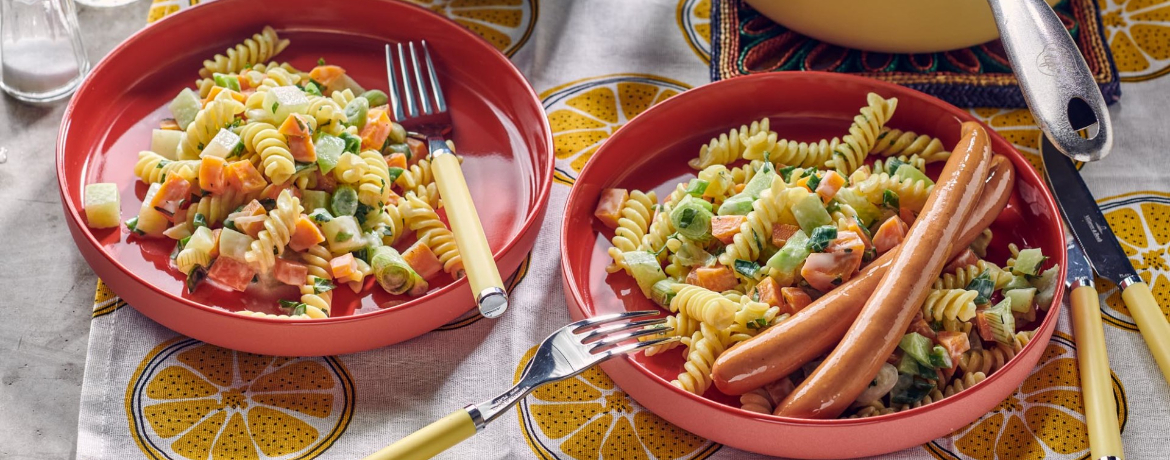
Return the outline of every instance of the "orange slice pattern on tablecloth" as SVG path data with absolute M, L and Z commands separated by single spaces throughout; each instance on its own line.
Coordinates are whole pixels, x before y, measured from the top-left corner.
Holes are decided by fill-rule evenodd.
M 1159 77 L 1170 72 L 1170 0 L 1098 0 L 1107 38 L 1122 81 L 1129 82 L 1144 81 Z
M 169 15 L 177 12 L 184 8 L 198 4 L 200 0 L 153 0 L 150 8 L 148 12 L 147 22 L 152 23 Z
M 1099 205 L 1108 222 L 1130 262 L 1150 288 L 1164 315 L 1170 320 L 1170 194 L 1148 191 L 1122 195 L 1099 200 Z M 1114 283 L 1103 278 L 1097 278 L 1097 286 L 1100 294 L 1103 318 L 1107 323 L 1121 328 L 1134 331 L 1138 330 L 1121 297 L 1120 291 Z
M 922 446 L 936 458 L 949 460 L 984 459 L 1082 459 L 1088 455 L 1087 429 L 1085 423 L 1075 346 L 1070 335 L 1056 330 L 1036 368 L 1019 389 L 980 419 L 948 436 L 933 441 Z M 1117 402 L 1119 422 L 1124 430 L 1128 411 L 1124 390 L 1116 375 L 1112 374 L 1114 395 Z
M 671 424 L 640 406 L 614 385 L 613 381 L 596 365 L 577 376 L 537 388 L 529 398 L 523 399 L 516 410 L 528 445 L 540 458 L 562 460 L 618 460 L 656 460 L 685 459 L 698 460 L 708 458 L 720 447 Z M 514 376 L 514 384 L 518 381 L 537 350 L 535 345 L 523 356 Z
M 112 290 L 99 279 L 96 288 L 95 293 L 94 304 L 92 312 L 92 318 L 96 318 L 102 316 L 112 313 L 122 307 L 126 306 L 126 302 L 118 297 Z
M 555 179 L 562 184 L 571 185 L 586 163 L 605 140 L 624 124 L 651 106 L 688 89 L 689 85 L 673 80 L 644 74 L 616 74 L 578 80 L 547 90 L 540 95 L 553 132 L 556 161 Z
M 457 22 L 483 38 L 509 57 L 525 43 L 531 35 L 538 13 L 538 0 L 407 0 L 413 3 L 426 7 Z
M 346 428 L 352 416 L 354 401 L 354 386 L 349 373 L 337 358 L 288 358 L 257 355 L 229 350 L 181 337 L 160 344 L 146 356 L 132 378 L 127 389 L 125 405 L 131 433 L 138 445 L 148 457 L 156 459 L 304 459 L 316 457 L 330 447 Z
M 1040 146 L 1043 133 L 1036 123 L 1031 113 L 1026 109 L 975 108 L 970 109 L 970 113 L 993 129 L 1016 147 L 1019 152 L 1039 171 L 1043 170 L 1040 154 Z
M 709 64 L 711 55 L 711 15 L 712 5 L 710 0 L 680 0 L 676 9 L 676 17 L 678 25 L 687 41 L 688 45 L 705 64 Z

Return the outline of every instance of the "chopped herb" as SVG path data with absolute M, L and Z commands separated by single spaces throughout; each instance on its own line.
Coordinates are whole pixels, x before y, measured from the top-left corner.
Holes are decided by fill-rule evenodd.
M 816 190 L 818 187 L 822 179 L 820 175 L 814 173 L 810 176 L 808 181 L 807 186 L 809 190 Z
M 313 289 L 315 294 L 320 294 L 334 289 L 335 287 L 331 282 L 331 281 L 325 278 L 315 277 L 313 284 Z
M 339 243 L 348 241 L 353 238 L 353 235 L 347 232 L 338 232 L 335 236 L 334 240 Z
M 156 164 L 156 169 L 163 169 L 166 165 L 170 163 L 170 161 L 165 159 L 162 160 L 161 159 L 157 165 Z
M 311 81 L 305 85 L 304 90 L 307 94 L 318 96 L 323 96 L 323 95 L 320 89 L 314 82 Z
M 242 155 L 246 148 L 244 143 L 242 140 L 238 142 L 229 155 L 228 158 L 231 158 Z
M 306 170 L 317 167 L 317 162 L 311 162 L 305 163 L 299 162 L 295 162 L 295 166 L 294 170 L 296 174 Z
M 825 206 L 826 211 L 830 213 L 836 212 L 840 210 L 841 205 L 838 201 L 834 199 L 829 201 Z
M 778 171 L 780 175 L 785 182 L 790 182 L 792 173 L 798 168 L 795 166 L 787 166 L 782 168 Z
M 281 309 L 288 310 L 290 316 L 296 316 L 304 314 L 306 306 L 304 303 L 296 301 L 284 300 L 283 299 L 278 301 Z
M 202 227 L 207 227 L 208 225 L 205 216 L 201 213 L 194 213 L 193 222 L 193 227 L 197 229 L 197 228 Z
M 389 179 L 393 184 L 396 180 L 404 171 L 404 169 L 399 167 L 389 167 L 388 170 L 388 175 Z
M 830 243 L 837 238 L 838 234 L 837 228 L 832 225 L 825 225 L 814 228 L 806 244 L 806 248 L 811 252 L 821 252 L 825 250 Z
M 885 172 L 892 175 L 896 172 L 899 167 L 907 163 L 895 157 L 896 158 L 890 158 L 885 165 Z
M 326 65 L 326 62 L 324 58 L 323 57 L 319 57 L 318 61 L 317 59 L 317 64 L 318 66 L 322 66 Z
M 177 242 L 174 248 L 169 256 L 170 260 L 176 260 L 178 256 L 178 255 L 182 250 L 182 244 Z
M 294 307 L 290 313 L 291 316 L 297 316 L 304 315 L 308 306 L 304 303 L 300 303 Z
M 207 276 L 207 271 L 204 267 L 196 265 L 188 275 L 186 281 L 186 286 L 188 293 L 193 293 L 197 287 Z
M 280 105 L 279 102 L 274 102 L 271 108 L 272 113 L 276 113 L 276 112 Z
M 225 228 L 230 229 L 236 231 L 240 231 L 235 225 L 234 220 L 225 220 L 224 225 Z
M 158 182 L 161 183 L 165 182 L 167 175 L 166 173 L 163 173 L 160 177 Z
M 679 221 L 679 228 L 684 229 L 688 228 L 693 222 L 696 214 L 696 211 L 692 208 L 686 208 L 681 210 Z
M 304 131 L 308 130 L 307 129 L 304 123 L 301 119 L 299 115 L 295 114 L 293 116 L 294 121 L 296 124 L 299 130 Z
M 368 263 L 369 261 L 369 253 L 368 249 L 363 247 L 363 248 L 356 250 L 352 251 L 353 256 L 357 259 L 359 259 Z
M 896 210 L 900 208 L 900 199 L 898 194 L 892 190 L 886 189 L 883 193 L 883 205 L 889 208 Z
M 693 179 L 688 185 L 686 189 L 686 193 L 692 196 L 702 196 L 708 187 L 709 186 L 709 182 L 705 180 L 697 179 Z
M 181 250 L 184 248 L 189 241 L 191 237 L 187 236 L 179 240 L 178 244 L 178 248 Z
M 863 262 L 869 262 L 876 259 L 877 255 L 876 248 L 871 247 L 865 250 L 863 254 Z
M 864 233 L 867 238 L 873 237 L 871 232 L 870 232 L 869 228 L 864 225 L 859 216 L 854 216 L 853 218 L 857 224 L 859 229 Z
M 754 279 L 759 272 L 761 268 L 759 264 L 753 261 L 737 259 L 733 263 L 735 271 L 746 277 Z
M 197 146 L 198 150 L 203 150 L 205 147 L 206 146 L 202 143 L 199 143 Z
M 144 232 L 139 231 L 137 228 L 138 221 L 138 217 L 133 217 L 125 222 L 126 227 L 133 233 L 140 235 L 144 234 Z
M 309 214 L 310 218 L 319 223 L 330 222 L 333 218 L 328 211 L 323 208 L 318 208 Z
M 746 327 L 749 329 L 761 329 L 767 326 L 767 320 L 762 317 L 754 320 L 751 320 L 746 323 Z
M 367 219 L 367 214 L 376 209 L 363 203 L 359 203 L 355 213 L 355 217 L 360 225 L 364 225 Z
M 814 168 L 810 168 L 810 169 L 804 171 L 802 174 L 801 178 L 817 175 L 818 170 Z
M 347 152 L 355 154 L 358 154 L 363 140 L 357 136 L 344 131 L 339 137 L 346 142 L 343 152 Z
M 275 208 L 276 204 L 276 200 L 271 198 L 267 198 L 259 201 L 262 206 L 266 211 L 270 211 Z
M 978 292 L 979 294 L 975 300 L 976 304 L 980 305 L 989 303 L 991 295 L 994 290 L 995 285 L 990 276 L 990 270 L 984 270 L 982 273 L 970 281 L 965 290 L 973 290 Z

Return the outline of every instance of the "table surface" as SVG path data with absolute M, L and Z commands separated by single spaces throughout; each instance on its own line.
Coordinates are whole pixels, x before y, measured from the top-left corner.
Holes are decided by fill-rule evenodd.
M 62 214 L 55 172 L 54 145 L 65 102 L 47 107 L 31 107 L 4 95 L 0 97 L 0 147 L 8 149 L 8 161 L 0 164 L 0 252 L 7 261 L 0 265 L 0 305 L 10 312 L 5 321 L 0 321 L 0 432 L 5 433 L 5 441 L 0 443 L 0 459 L 49 459 L 72 458 L 76 445 L 79 398 L 86 355 L 93 291 L 97 278 L 71 240 Z M 149 0 L 139 0 L 127 5 L 107 8 L 91 8 L 79 5 L 79 20 L 88 55 L 94 64 L 125 38 L 143 27 Z

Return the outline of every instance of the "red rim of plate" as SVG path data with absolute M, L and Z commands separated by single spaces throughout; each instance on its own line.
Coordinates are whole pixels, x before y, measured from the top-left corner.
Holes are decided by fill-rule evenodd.
M 86 242 L 95 248 L 119 270 L 156 293 L 167 297 L 186 306 L 247 321 L 281 323 L 295 326 L 325 323 L 342 323 L 384 314 L 421 305 L 435 296 L 458 288 L 467 283 L 466 277 L 459 279 L 428 294 L 396 305 L 357 315 L 290 321 L 286 318 L 249 316 L 196 302 L 156 288 L 125 267 L 99 244 L 91 232 L 85 231 Z M 194 20 L 196 15 L 218 8 L 228 9 L 233 3 L 251 0 L 220 0 L 199 4 L 181 13 L 172 14 L 141 29 L 116 46 L 91 70 L 91 74 L 102 72 L 115 57 L 127 52 L 127 48 L 140 41 L 148 39 L 147 35 L 158 33 L 165 26 L 180 19 Z M 405 2 L 386 1 L 386 3 L 418 10 L 447 25 L 449 33 L 459 35 L 483 49 L 488 56 L 503 61 L 504 67 L 513 76 L 524 82 L 525 89 L 537 107 L 541 106 L 540 99 L 531 84 L 509 59 L 487 41 L 455 22 L 426 8 Z M 73 119 L 76 99 L 90 93 L 92 79 L 86 78 L 71 99 L 63 115 L 56 142 L 56 168 L 60 195 L 69 215 L 82 229 L 87 228 L 72 197 L 66 194 L 64 163 L 66 130 Z M 538 187 L 535 201 L 518 232 L 501 248 L 493 253 L 493 258 L 498 260 L 516 245 L 519 237 L 530 229 L 532 225 L 541 225 L 535 220 L 540 213 L 536 211 L 546 207 L 550 196 L 555 160 L 555 155 L 548 154 L 546 164 L 540 165 L 547 172 Z M 542 119 L 545 145 L 553 146 L 551 128 L 546 117 Z
M 797 425 L 852 426 L 911 417 L 928 410 L 937 410 L 958 402 L 959 396 L 989 385 L 1006 374 L 1005 369 L 1015 366 L 1019 360 L 1014 357 L 1000 369 L 982 381 L 952 396 L 931 404 L 883 415 L 857 419 L 811 419 L 766 415 L 726 405 L 678 388 L 626 356 L 614 358 L 622 360 L 640 373 L 641 377 L 652 380 L 665 390 L 729 414 L 763 421 Z M 1017 180 L 1033 181 L 1039 184 L 1046 184 L 1036 171 L 1022 156 L 1013 145 L 988 126 L 962 110 L 937 98 L 913 89 L 873 79 L 838 73 L 808 71 L 797 74 L 819 78 L 865 84 L 876 90 L 886 90 L 901 93 L 908 92 L 962 120 L 978 121 L 986 130 L 991 138 L 1002 142 L 1009 147 L 1009 152 L 995 152 L 1011 159 L 1018 175 Z M 686 105 L 692 95 L 719 91 L 723 86 L 737 84 L 755 79 L 785 79 L 789 74 L 779 73 L 763 73 L 718 81 L 689 90 L 652 106 L 628 122 L 625 126 L 638 124 L 657 117 L 658 113 L 673 110 L 675 106 Z M 1053 326 L 1058 319 L 1064 292 L 1064 283 L 1057 283 L 1053 303 L 1036 332 Z M 567 198 L 561 233 L 561 253 L 567 253 L 568 209 L 581 199 L 581 188 L 574 187 Z M 621 145 L 626 130 L 619 129 L 600 147 L 595 156 Z M 567 282 L 569 290 L 579 308 L 579 312 L 586 316 L 583 306 L 589 303 L 576 283 Z M 1042 201 L 1054 217 L 1060 215 L 1050 191 L 1045 185 Z M 562 256 L 561 265 L 563 279 L 573 280 L 574 267 Z M 587 163 L 578 177 L 578 182 L 590 175 L 594 162 Z M 1016 356 L 1023 355 L 1039 341 L 1034 340 L 1026 344 Z M 1060 263 L 1058 279 L 1065 280 L 1067 263 Z M 1059 248 L 1065 248 L 1064 232 L 1056 232 L 1060 235 Z

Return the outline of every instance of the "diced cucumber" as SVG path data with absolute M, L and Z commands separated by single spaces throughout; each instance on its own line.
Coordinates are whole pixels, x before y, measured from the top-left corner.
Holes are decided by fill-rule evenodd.
M 245 255 L 254 239 L 247 235 L 228 228 L 222 228 L 219 240 L 219 252 L 221 256 L 241 262 L 246 262 Z
M 644 296 L 651 297 L 652 291 L 655 284 L 666 279 L 666 275 L 659 264 L 657 257 L 652 253 L 644 251 L 631 251 L 623 253 L 623 260 L 630 273 L 638 284 Z
M 317 158 L 317 162 L 319 169 L 322 173 L 326 174 L 332 171 L 336 165 L 340 156 L 345 150 L 345 141 L 338 137 L 325 133 L 321 133 L 314 143 Z
M 213 73 L 213 80 L 216 86 L 224 87 L 237 92 L 241 90 L 239 83 L 239 77 L 235 75 L 230 75 L 218 73 Z
M 150 150 L 168 159 L 173 161 L 178 159 L 178 149 L 183 135 L 183 131 L 154 129 L 152 133 L 151 145 Z
M 688 185 L 686 189 L 686 193 L 691 196 L 699 197 L 702 196 L 709 186 L 710 184 L 708 181 L 700 179 L 693 179 Z
M 152 183 L 149 187 L 139 211 L 136 227 L 137 231 L 146 235 L 153 236 L 161 236 L 162 232 L 167 228 L 169 222 L 166 216 L 161 212 L 152 207 L 150 204 L 153 198 L 161 188 L 162 183 Z
M 1059 265 L 1055 265 L 1044 272 L 1032 283 L 1038 289 L 1035 300 L 1039 308 L 1043 310 L 1048 310 L 1053 302 L 1056 288 L 1061 281 L 1058 279 L 1059 271 Z
M 811 234 L 816 227 L 832 224 L 832 220 L 830 215 L 825 208 L 821 199 L 818 195 L 810 194 L 805 196 L 792 205 L 791 209 L 793 214 L 802 230 L 807 234 Z
M 362 232 L 360 226 L 357 221 L 353 216 L 341 216 L 333 218 L 329 221 L 322 224 L 322 229 L 325 234 L 326 239 L 330 252 L 336 254 L 354 251 L 365 246 L 367 242 L 362 236 Z
M 868 226 L 881 216 L 882 212 L 878 207 L 871 203 L 862 195 L 854 189 L 849 187 L 844 187 L 838 191 L 834 198 L 844 204 L 851 206 L 857 213 L 857 217 L 861 219 L 863 226 Z
M 215 244 L 213 232 L 207 227 L 197 227 L 185 245 L 185 248 L 195 249 L 204 252 L 211 252 Z
M 744 190 L 737 194 L 725 200 L 718 210 L 718 215 L 747 215 L 752 209 L 752 204 L 759 196 L 763 191 L 771 187 L 772 182 L 776 175 L 775 171 L 770 162 L 765 162 L 761 168 L 745 186 Z
M 184 88 L 168 106 L 176 122 L 183 131 L 187 129 L 190 123 L 193 122 L 196 116 L 203 106 L 201 98 L 189 88 Z
M 320 208 L 327 208 L 329 205 L 330 197 L 328 192 L 315 190 L 306 190 L 303 192 L 302 203 L 303 209 L 310 210 L 314 210 Z
M 120 226 L 120 200 L 117 185 L 113 183 L 94 183 L 86 186 L 84 192 L 84 209 L 88 227 L 93 228 L 114 228 Z
M 346 185 L 342 185 L 337 187 L 332 197 L 330 209 L 334 216 L 354 216 L 357 210 L 358 204 L 358 195 L 356 191 L 353 187 Z
M 273 88 L 266 92 L 264 97 L 263 108 L 270 111 L 273 115 L 274 125 L 279 126 L 284 122 L 287 117 L 294 113 L 305 113 L 309 104 L 309 100 L 303 91 L 299 88 L 295 86 L 282 86 Z
M 892 404 L 913 404 L 919 402 L 930 393 L 935 390 L 936 385 L 930 381 L 919 379 L 907 374 L 900 374 L 897 382 L 890 393 L 891 401 Z
M 913 166 L 908 164 L 904 164 L 898 167 L 894 175 L 902 179 L 911 179 L 915 181 L 924 181 L 927 186 L 934 185 L 934 183 L 930 178 Z
M 931 361 L 929 356 L 932 350 L 933 342 L 932 340 L 916 332 L 912 332 L 903 336 L 899 343 L 899 347 L 904 351 L 906 357 L 910 357 L 922 364 L 931 366 Z
M 1037 291 L 1037 288 L 1028 288 L 1024 289 L 1016 289 L 1004 291 L 1005 297 L 1011 301 L 1011 307 L 1012 311 L 1022 313 L 1027 313 L 1030 309 Z
M 234 154 L 238 145 L 240 145 L 240 137 L 235 133 L 227 129 L 221 128 L 199 155 L 202 158 L 210 156 L 222 158 L 228 158 Z
M 1040 273 L 1040 267 L 1047 258 L 1043 255 L 1041 249 L 1037 248 L 1021 249 L 1012 268 L 1013 274 L 1020 275 L 1034 276 Z
M 1006 291 L 1018 289 L 1023 289 L 1033 287 L 1026 277 L 1021 275 L 1014 275 L 1007 284 L 1002 287 L 1003 290 Z
M 669 304 L 676 294 L 673 290 L 674 281 L 670 279 L 662 279 L 652 286 L 650 298 L 659 305 L 665 307 L 669 307 Z
M 929 379 L 937 379 L 937 373 L 934 368 L 923 364 L 908 355 L 903 355 L 897 367 L 898 372 L 903 375 L 910 376 L 918 376 Z
M 729 198 L 722 203 L 717 213 L 724 216 L 731 215 L 747 215 L 753 210 L 752 206 L 755 198 L 741 193 Z
M 796 270 L 804 261 L 810 253 L 807 247 L 808 238 L 803 230 L 798 230 L 788 239 L 783 247 L 774 255 L 768 259 L 766 266 L 786 274 L 794 274 Z

